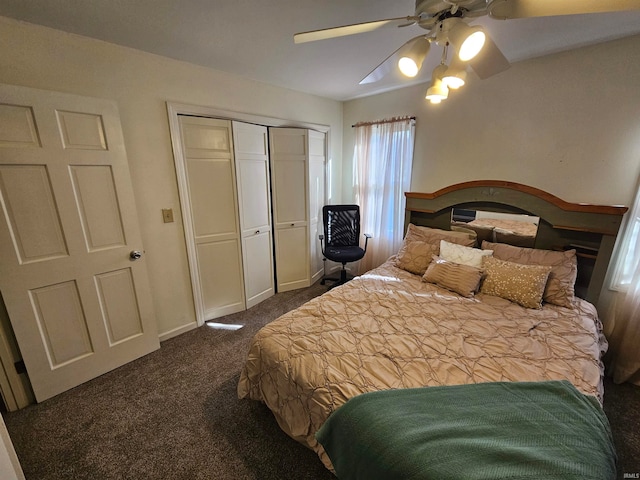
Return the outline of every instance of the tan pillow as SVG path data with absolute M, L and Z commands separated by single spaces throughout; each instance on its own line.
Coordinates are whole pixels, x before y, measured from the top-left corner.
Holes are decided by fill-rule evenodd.
M 528 265 L 500 260 L 494 257 L 483 257 L 483 268 L 485 272 L 485 277 L 480 289 L 481 293 L 500 297 L 517 303 L 527 308 L 541 308 L 543 295 L 552 266 Z
M 432 259 L 433 255 L 437 255 L 439 247 L 430 243 L 419 241 L 405 241 L 396 258 L 395 265 L 400 268 L 414 274 L 423 275 Z
M 416 240 L 434 244 L 439 246 L 440 240 L 445 240 L 454 243 L 469 246 L 474 246 L 476 241 L 475 237 L 466 232 L 460 232 L 417 226 L 410 223 L 405 237 L 405 241 L 412 241 Z
M 577 275 L 577 261 L 575 249 L 564 251 L 557 251 L 526 248 L 497 243 L 483 242 L 481 248 L 493 250 L 493 257 L 504 260 L 527 265 L 540 265 L 552 267 L 543 298 L 546 302 L 565 307 L 571 307 L 575 297 L 574 288 Z
M 436 256 L 434 256 L 423 277 L 423 281 L 436 284 L 441 287 L 455 292 L 466 297 L 472 297 L 478 289 L 483 273 L 480 269 L 470 266 L 446 261 Z

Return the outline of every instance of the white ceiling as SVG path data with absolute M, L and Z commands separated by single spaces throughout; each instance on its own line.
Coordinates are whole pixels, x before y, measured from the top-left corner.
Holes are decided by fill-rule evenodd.
M 393 75 L 371 85 L 359 85 L 359 81 L 407 40 L 425 31 L 416 26 L 403 28 L 389 27 L 368 33 L 296 45 L 293 41 L 293 33 L 381 19 L 413 15 L 415 0 L 93 0 L 0 0 L 0 15 L 62 30 L 236 74 L 267 83 L 338 100 L 346 100 L 426 81 L 439 60 L 438 51 L 433 48 L 422 69 L 425 73 L 410 83 Z M 482 24 L 508 59 L 513 62 L 626 36 L 640 33 L 640 11 L 526 19 L 500 21 L 484 17 L 473 23 Z

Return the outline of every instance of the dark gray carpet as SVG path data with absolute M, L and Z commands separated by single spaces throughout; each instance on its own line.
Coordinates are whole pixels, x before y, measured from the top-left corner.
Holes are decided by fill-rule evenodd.
M 28 480 L 101 479 L 205 479 L 238 480 L 335 479 L 314 453 L 291 439 L 280 430 L 271 412 L 259 402 L 237 399 L 236 388 L 238 377 L 251 337 L 260 327 L 325 290 L 323 286 L 315 285 L 307 289 L 278 294 L 248 311 L 218 319 L 222 323 L 242 323 L 247 326 L 237 331 L 214 330 L 205 326 L 164 342 L 161 349 L 138 360 L 42 403 L 19 411 L 5 414 L 5 422 Z M 619 455 L 619 476 L 640 472 L 640 387 L 629 385 L 613 385 L 607 381 L 605 409 L 610 419 Z

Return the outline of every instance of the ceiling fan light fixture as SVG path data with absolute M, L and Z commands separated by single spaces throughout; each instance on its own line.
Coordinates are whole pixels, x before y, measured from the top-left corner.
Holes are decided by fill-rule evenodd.
M 447 65 L 442 64 L 435 68 L 432 74 L 432 79 L 431 86 L 427 90 L 425 97 L 428 100 L 432 103 L 439 103 L 443 100 L 447 99 L 449 90 L 448 88 L 442 80 L 443 75 L 447 68 Z
M 415 60 L 411 58 L 407 57 L 401 57 L 398 63 L 398 67 L 402 74 L 408 77 L 415 77 L 420 69 L 422 65 L 418 66 Z
M 459 60 L 466 61 L 473 59 L 480 51 L 484 45 L 486 40 L 486 35 L 480 26 L 470 26 L 462 22 L 459 22 L 449 31 L 448 36 L 450 43 L 457 49 Z
M 465 68 L 465 64 L 456 57 L 454 57 L 451 64 L 444 73 L 442 80 L 445 85 L 450 89 L 457 89 L 463 86 L 466 82 L 467 73 Z
M 402 53 L 398 63 L 398 67 L 402 74 L 408 77 L 415 77 L 421 68 L 424 60 L 430 49 L 430 43 L 428 39 L 424 38 L 421 38 L 416 41 L 411 46 L 403 55 Z
M 449 74 L 443 78 L 443 82 L 448 88 L 453 89 L 457 89 L 465 85 L 466 81 L 466 72 L 462 71 L 463 72 L 458 72 L 454 74 Z

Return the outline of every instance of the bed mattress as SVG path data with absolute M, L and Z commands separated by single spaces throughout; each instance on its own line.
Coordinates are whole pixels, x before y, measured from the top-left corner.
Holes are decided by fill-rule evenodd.
M 281 427 L 289 436 L 315 450 L 327 467 L 331 469 L 331 462 L 314 435 L 331 414 L 349 399 L 366 392 L 393 389 L 506 381 L 568 380 L 581 392 L 602 400 L 602 354 L 607 347 L 594 305 L 576 298 L 571 309 L 545 303 L 541 309 L 527 309 L 502 298 L 481 294 L 467 298 L 423 281 L 421 277 L 395 267 L 393 256 L 386 263 L 342 286 L 333 289 L 263 327 L 252 340 L 238 384 L 238 397 L 262 401 L 271 409 Z

